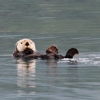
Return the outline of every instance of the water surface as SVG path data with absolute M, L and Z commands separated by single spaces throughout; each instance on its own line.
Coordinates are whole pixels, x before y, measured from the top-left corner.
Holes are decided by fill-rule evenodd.
M 0 98 L 3 100 L 67 100 L 65 99 L 72 100 L 99 100 L 100 96 L 100 46 L 99 48 L 100 40 L 100 17 L 99 19 L 100 13 L 99 14 L 100 5 L 100 1 L 98 0 L 92 1 L 94 0 L 87 0 L 82 1 L 78 0 L 40 0 L 42 1 L 36 0 L 0 0 L 0 58 Z M 33 40 L 36 44 L 36 49 L 37 47 L 38 52 L 45 53 L 46 48 L 53 44 L 55 44 L 58 46 L 60 54 L 65 55 L 65 54 L 69 48 L 74 47 L 78 49 L 80 53 L 72 61 L 64 60 L 54 61 L 56 60 L 34 60 L 34 59 L 27 61 L 20 59 L 17 60 L 13 58 L 12 54 L 15 48 L 15 44 L 18 40 L 24 38 L 29 38 Z

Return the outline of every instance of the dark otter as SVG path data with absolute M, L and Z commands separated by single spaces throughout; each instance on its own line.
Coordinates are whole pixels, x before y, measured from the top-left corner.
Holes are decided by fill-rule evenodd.
M 58 59 L 69 58 L 73 58 L 74 55 L 79 54 L 78 50 L 76 48 L 72 48 L 68 50 L 65 56 L 61 55 L 58 54 L 58 47 L 55 45 L 50 46 L 46 51 L 46 54 L 40 56 L 41 59 Z

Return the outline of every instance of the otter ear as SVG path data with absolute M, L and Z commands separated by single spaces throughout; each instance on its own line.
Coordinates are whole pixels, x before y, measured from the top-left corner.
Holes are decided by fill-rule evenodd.
M 15 46 L 15 50 L 18 51 L 17 47 L 18 43 L 16 43 Z
M 19 44 L 17 43 L 14 45 L 17 46 Z

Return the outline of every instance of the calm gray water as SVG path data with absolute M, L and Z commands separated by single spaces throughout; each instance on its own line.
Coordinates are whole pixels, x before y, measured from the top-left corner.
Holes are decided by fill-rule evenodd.
M 100 0 L 0 0 L 0 100 L 100 100 Z M 18 40 L 23 38 L 29 38 L 33 40 L 36 44 L 36 49 L 37 47 L 38 52 L 45 53 L 46 48 L 53 44 L 55 44 L 58 46 L 60 54 L 64 55 L 69 48 L 74 47 L 79 50 L 80 54 L 73 59 L 78 62 L 63 60 L 56 61 L 52 60 L 49 61 L 45 60 L 37 60 L 23 61 L 22 59 L 16 60 L 13 58 L 12 54 L 15 48 L 15 44 Z

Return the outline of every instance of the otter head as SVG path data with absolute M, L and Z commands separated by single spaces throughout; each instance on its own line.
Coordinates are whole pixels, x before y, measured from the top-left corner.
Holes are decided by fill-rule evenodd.
M 26 39 L 19 40 L 16 44 L 16 50 L 19 52 L 21 52 L 25 54 L 33 54 L 31 53 L 36 52 L 36 49 L 35 44 L 32 40 L 28 39 L 24 38 Z
M 51 53 L 55 55 L 59 54 L 58 53 L 58 47 L 55 45 L 51 45 L 48 49 L 47 47 L 46 54 L 51 54 Z

